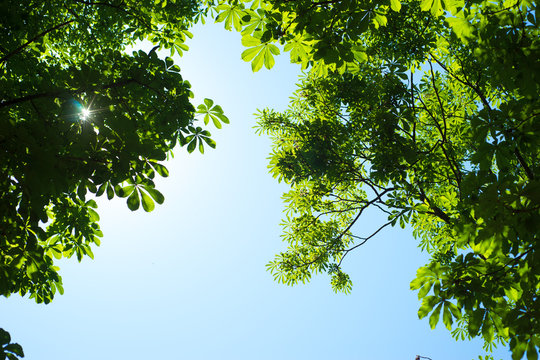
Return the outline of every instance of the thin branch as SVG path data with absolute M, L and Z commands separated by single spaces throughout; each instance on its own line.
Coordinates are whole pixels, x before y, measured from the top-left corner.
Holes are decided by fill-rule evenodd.
M 40 33 L 16 49 L 7 54 L 3 57 L 0 59 L 0 63 L 4 63 L 5 62 L 11 57 L 19 53 L 25 48 L 32 43 L 38 39 L 53 31 L 58 29 L 69 24 L 75 20 L 76 19 L 73 19 L 66 21 Z
M 103 90 L 112 88 L 121 87 L 127 85 L 131 83 L 137 83 L 141 85 L 145 85 L 131 78 L 126 80 L 123 80 L 106 85 L 100 86 L 96 86 L 74 90 L 61 90 L 43 93 L 34 94 L 21 97 L 9 100 L 3 100 L 0 104 L 0 108 L 9 107 L 21 103 L 41 98 L 57 98 L 69 95 L 79 94 L 97 90 Z
M 344 253 L 340 260 L 338 264 L 338 266 L 340 266 L 346 255 L 350 252 L 363 245 L 377 234 L 386 227 L 391 224 L 393 220 L 386 223 L 381 226 L 373 233 L 372 234 L 365 238 L 360 238 L 364 241 L 348 249 L 342 251 L 344 252 Z
M 534 174 L 530 168 L 527 164 L 525 160 L 521 154 L 519 150 L 516 145 L 514 150 L 514 154 L 515 154 L 520 164 L 523 168 L 529 180 L 533 180 L 534 178 Z
M 448 224 L 451 224 L 451 220 L 452 220 L 444 211 L 434 204 L 433 203 L 426 195 L 422 187 L 418 186 L 420 194 L 420 200 L 424 201 L 425 200 L 428 204 L 431 209 L 433 209 L 433 212 L 427 212 L 440 218 Z
M 446 142 L 447 127 L 446 120 L 446 116 L 444 108 L 441 101 L 438 89 L 435 82 L 435 76 L 433 70 L 432 64 L 433 63 L 429 62 L 432 83 L 439 105 L 441 111 L 441 115 L 443 122 L 444 129 L 443 134 L 441 134 L 443 138 L 443 142 Z
M 461 79 L 450 71 L 448 68 L 431 53 L 430 54 L 430 55 L 437 63 L 442 68 L 450 75 L 459 82 L 469 87 L 479 96 L 481 100 L 483 105 L 491 112 L 491 108 L 486 98 L 479 88 L 473 84 L 465 77 L 465 79 Z

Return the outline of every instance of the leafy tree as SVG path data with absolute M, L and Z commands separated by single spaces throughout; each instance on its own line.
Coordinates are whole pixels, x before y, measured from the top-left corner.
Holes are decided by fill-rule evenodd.
M 421 249 L 431 254 L 431 262 L 419 268 L 411 287 L 422 301 L 418 317 L 428 317 L 432 329 L 441 320 L 456 338 L 482 336 L 489 350 L 495 343 L 509 343 L 513 359 L 537 359 L 540 342 L 540 180 L 540 100 L 540 43 L 537 5 L 534 1 L 392 0 L 358 1 L 350 0 L 271 0 L 263 1 L 229 1 L 218 4 L 216 20 L 241 32 L 246 49 L 241 56 L 256 70 L 272 67 L 281 43 L 293 62 L 308 70 L 288 110 L 281 113 L 266 109 L 259 114 L 259 132 L 271 135 L 275 145 L 269 162 L 273 176 L 290 184 L 291 190 L 285 196 L 284 238 L 290 246 L 267 266 L 278 281 L 291 285 L 309 280 L 313 273 L 329 273 L 334 290 L 349 292 L 353 283 L 341 267 L 344 257 L 388 226 L 410 227 Z M 354 225 L 366 210 L 380 210 L 386 219 L 374 233 L 361 234 Z
M 11 343 L 11 337 L 8 332 L 0 328 L 0 359 L 4 360 L 5 359 L 13 360 L 17 360 L 19 356 L 24 358 L 24 353 L 22 348 L 19 344 L 15 343 Z
M 169 57 L 162 61 L 156 54 L 156 49 L 170 49 L 171 54 L 186 51 L 185 39 L 192 36 L 187 29 L 207 12 L 196 0 L 113 0 L 101 1 L 79 0 L 2 1 L 0 5 L 2 32 L 0 40 L 0 294 L 7 296 L 14 293 L 28 294 L 38 302 L 50 303 L 56 291 L 63 293 L 62 281 L 53 260 L 75 255 L 80 262 L 84 255 L 93 257 L 91 245 L 99 245 L 101 235 L 96 203 L 91 197 L 106 195 L 108 199 L 126 196 L 128 209 L 151 211 L 165 199 L 154 185 L 154 175 L 168 176 L 168 170 L 160 162 L 170 156 L 176 144 L 187 145 L 188 152 L 216 146 L 208 131 L 196 125 L 195 114 L 202 114 L 205 125 L 211 120 L 219 128 L 228 121 L 221 108 L 208 99 L 196 110 L 190 102 L 190 84 L 181 77 L 179 68 Z M 144 39 L 156 45 L 149 53 L 139 51 L 128 55 L 126 48 Z M 15 345 L 7 345 L 6 349 L 21 357 Z M 10 341 L 2 331 L 3 344 Z

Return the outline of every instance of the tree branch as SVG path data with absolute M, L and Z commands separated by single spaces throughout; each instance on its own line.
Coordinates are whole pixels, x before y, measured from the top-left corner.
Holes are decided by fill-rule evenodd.
M 133 79 L 126 79 L 128 80 L 123 80 L 106 85 L 100 86 L 96 86 L 75 90 L 61 90 L 43 93 L 34 94 L 21 97 L 9 100 L 4 100 L 0 102 L 0 109 L 5 107 L 9 107 L 17 104 L 41 98 L 57 98 L 68 95 L 79 94 L 96 90 L 103 90 L 113 88 L 121 87 L 131 83 L 138 83 L 144 85 Z
M 27 42 L 16 49 L 7 54 L 3 57 L 0 59 L 0 63 L 6 62 L 9 58 L 19 53 L 26 47 L 41 37 L 42 37 L 51 32 L 69 24 L 75 20 L 73 19 L 70 20 L 65 22 L 57 25 L 50 29 L 46 30 L 27 41 Z

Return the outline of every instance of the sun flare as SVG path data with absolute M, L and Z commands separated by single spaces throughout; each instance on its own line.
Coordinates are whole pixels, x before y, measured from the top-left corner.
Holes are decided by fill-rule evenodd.
M 81 119 L 84 120 L 88 119 L 90 115 L 90 110 L 85 108 L 84 107 L 81 111 Z

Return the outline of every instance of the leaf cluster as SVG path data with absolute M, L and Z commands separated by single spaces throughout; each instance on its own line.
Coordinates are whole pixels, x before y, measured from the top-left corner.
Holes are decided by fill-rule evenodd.
M 290 247 L 267 266 L 278 281 L 291 285 L 309 280 L 313 273 L 329 273 L 334 289 L 349 290 L 350 279 L 341 274 L 343 258 L 388 226 L 410 227 L 421 249 L 432 255 L 432 261 L 420 269 L 410 288 L 419 292 L 421 318 L 426 317 L 434 328 L 442 315 L 443 324 L 458 338 L 482 336 L 488 350 L 497 343 L 508 344 L 515 359 L 536 359 L 540 344 L 538 236 L 540 223 L 539 174 L 539 68 L 540 48 L 536 3 L 528 1 L 444 1 L 432 0 L 359 2 L 346 0 L 316 1 L 269 0 L 246 9 L 243 1 L 223 2 L 218 11 L 235 11 L 234 29 L 242 32 L 245 49 L 243 56 L 255 71 L 265 65 L 271 66 L 269 46 L 279 41 L 291 55 L 291 61 L 308 70 L 286 112 L 260 111 L 258 133 L 269 135 L 275 144 L 270 157 L 270 171 L 274 177 L 291 185 L 291 191 L 283 195 L 286 206 L 283 237 Z M 386 221 L 369 230 L 355 225 L 363 213 L 373 210 L 381 211 Z
M 198 140 L 200 152 L 204 150 L 201 140 L 212 148 L 216 146 L 209 132 L 196 125 L 198 115 L 190 100 L 193 96 L 189 83 L 182 78 L 179 68 L 170 57 L 159 59 L 157 49 L 168 49 L 173 54 L 188 50 L 184 42 L 190 36 L 189 27 L 209 10 L 199 2 L 170 0 L 118 1 L 54 0 L 50 1 L 5 1 L 0 4 L 3 33 L 0 40 L 0 294 L 7 296 L 14 293 L 28 294 L 38 302 L 50 302 L 56 292 L 63 293 L 62 281 L 54 260 L 75 255 L 80 262 L 86 255 L 93 259 L 92 247 L 100 244 L 101 233 L 96 203 L 92 198 L 101 196 L 126 198 L 128 209 L 151 211 L 165 199 L 155 187 L 155 175 L 168 176 L 168 169 L 161 163 L 168 158 L 176 145 L 186 145 L 190 153 Z M 217 128 L 228 121 L 221 108 L 207 99 L 198 112 L 205 111 L 204 125 L 210 117 Z M 142 40 L 151 41 L 155 47 L 149 52 L 138 51 L 128 54 L 126 48 Z
M 5 360 L 5 359 L 12 360 L 17 360 L 25 356 L 22 348 L 19 344 L 15 343 L 11 343 L 11 337 L 9 333 L 3 329 L 0 328 L 0 359 Z

